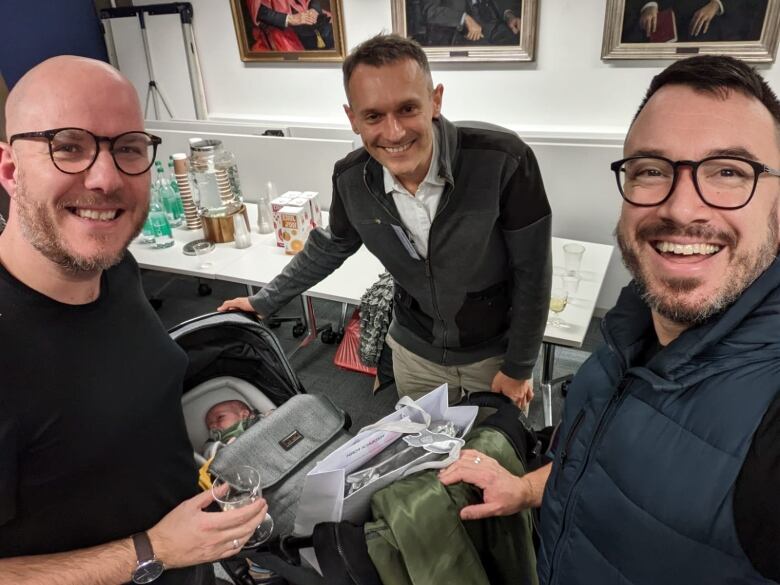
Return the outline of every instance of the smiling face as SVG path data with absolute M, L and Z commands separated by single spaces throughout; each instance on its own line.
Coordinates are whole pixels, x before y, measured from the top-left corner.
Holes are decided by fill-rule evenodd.
M 92 272 L 107 268 L 120 260 L 128 244 L 139 232 L 148 211 L 150 177 L 148 172 L 138 176 L 127 176 L 117 169 L 104 142 L 93 166 L 82 173 L 68 174 L 59 171 L 51 161 L 47 140 L 16 140 L 12 147 L 4 147 L 0 161 L 0 178 L 11 196 L 9 227 L 19 230 L 26 242 L 47 260 L 70 271 Z M 128 131 L 143 129 L 143 121 L 135 91 L 129 83 L 106 65 L 83 59 L 61 58 L 47 61 L 20 83 L 16 95 L 9 98 L 8 135 L 61 127 L 77 127 L 86 129 L 97 135 L 112 136 Z
M 656 207 L 637 207 L 624 202 L 617 231 L 624 262 L 643 290 L 655 317 L 686 325 L 699 323 L 727 307 L 772 263 L 778 251 L 778 199 L 780 179 L 761 173 L 753 198 L 747 206 L 733 210 L 714 209 L 705 204 L 696 192 L 689 167 L 681 167 L 675 189 L 667 201 Z M 757 100 L 735 91 L 728 92 L 727 97 L 698 92 L 684 85 L 669 85 L 662 88 L 649 100 L 629 131 L 624 150 L 626 157 L 636 155 L 661 156 L 674 160 L 699 160 L 713 155 L 738 154 L 776 169 L 780 163 L 780 153 L 775 122 L 768 110 Z
M 443 88 L 441 84 L 432 90 L 430 79 L 416 62 L 409 58 L 379 67 L 362 64 L 356 67 L 349 81 L 348 90 L 350 105 L 344 107 L 355 133 L 359 134 L 368 153 L 392 173 L 411 193 L 415 193 L 418 186 L 426 176 L 431 161 L 434 137 L 433 120 L 440 115 Z

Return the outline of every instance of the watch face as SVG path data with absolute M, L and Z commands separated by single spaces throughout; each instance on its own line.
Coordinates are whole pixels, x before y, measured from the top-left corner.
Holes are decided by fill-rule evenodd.
M 133 577 L 133 582 L 140 585 L 150 583 L 159 577 L 164 572 L 164 566 L 160 561 L 153 559 L 140 563 L 134 572 Z

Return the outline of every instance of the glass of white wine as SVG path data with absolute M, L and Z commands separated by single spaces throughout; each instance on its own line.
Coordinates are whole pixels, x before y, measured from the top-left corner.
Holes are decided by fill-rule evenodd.
M 227 511 L 245 506 L 257 500 L 262 494 L 260 473 L 254 468 L 250 466 L 237 466 L 219 474 L 212 484 L 212 492 L 215 499 L 223 510 Z M 255 548 L 270 538 L 273 532 L 274 524 L 271 514 L 267 514 L 256 530 L 254 534 L 242 548 Z
M 560 275 L 554 274 L 552 279 L 552 283 L 550 295 L 550 311 L 556 315 L 553 318 L 547 321 L 547 325 L 558 328 L 568 328 L 570 325 L 560 318 L 559 314 L 565 310 L 568 300 L 568 292 L 564 280 Z

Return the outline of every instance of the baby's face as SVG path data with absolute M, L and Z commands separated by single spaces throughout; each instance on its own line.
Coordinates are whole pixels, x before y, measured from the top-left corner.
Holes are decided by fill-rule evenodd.
M 205 420 L 208 430 L 223 430 L 248 417 L 250 413 L 249 409 L 234 401 L 222 403 L 216 405 L 209 410 Z

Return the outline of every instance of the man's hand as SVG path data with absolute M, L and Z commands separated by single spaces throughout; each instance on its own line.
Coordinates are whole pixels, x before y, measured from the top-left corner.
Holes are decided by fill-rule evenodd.
M 472 17 L 469 15 L 465 15 L 465 19 L 464 23 L 467 31 L 465 36 L 467 40 L 473 41 L 477 41 L 484 38 L 481 25 Z
M 522 380 L 512 378 L 499 371 L 495 376 L 491 384 L 491 390 L 505 395 L 511 399 L 519 408 L 525 409 L 534 396 L 532 379 Z
M 251 312 L 255 312 L 249 301 L 248 297 L 239 297 L 234 299 L 224 301 L 217 309 L 220 312 L 236 311 Z
M 445 485 L 451 485 L 461 481 L 477 486 L 483 490 L 483 503 L 464 507 L 459 513 L 462 520 L 473 520 L 490 517 L 511 515 L 531 506 L 533 487 L 526 478 L 513 475 L 492 458 L 475 450 L 467 449 L 461 452 L 460 459 L 439 473 L 439 479 Z
M 252 535 L 263 520 L 267 512 L 267 502 L 261 498 L 246 506 L 227 511 L 217 512 L 205 512 L 204 509 L 213 502 L 213 495 L 209 490 L 181 503 L 164 517 L 152 528 L 147 532 L 156 555 L 169 569 L 211 562 L 235 555 Z
M 316 18 L 312 22 L 311 16 L 306 12 L 289 14 L 286 18 L 286 22 L 287 26 L 297 26 L 314 24 L 316 22 Z
M 521 26 L 521 18 L 513 16 L 507 19 L 507 24 L 511 31 L 515 34 L 520 34 Z
M 718 15 L 720 10 L 720 4 L 715 0 L 711 0 L 704 6 L 695 12 L 691 20 L 690 31 L 691 36 L 699 36 L 699 34 L 706 34 L 709 28 L 709 26 L 714 17 Z
M 311 25 L 315 25 L 318 19 L 319 13 L 315 10 L 311 8 L 303 13 L 304 17 L 304 24 Z
M 658 10 L 658 5 L 652 5 L 642 9 L 639 20 L 639 24 L 648 38 L 656 31 Z

